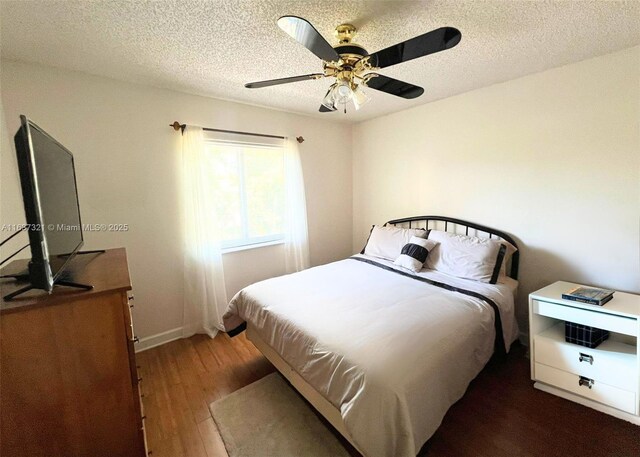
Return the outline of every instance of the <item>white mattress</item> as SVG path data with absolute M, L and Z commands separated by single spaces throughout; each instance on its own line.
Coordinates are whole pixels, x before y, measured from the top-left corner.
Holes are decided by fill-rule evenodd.
M 298 373 L 340 411 L 352 439 L 367 456 L 414 457 L 421 446 L 436 430 L 449 407 L 463 395 L 469 383 L 482 369 L 493 353 L 495 334 L 493 309 L 483 300 L 441 288 L 353 259 L 341 261 L 256 283 L 242 290 L 232 300 L 223 321 L 227 330 L 234 329 L 244 321 L 250 321 L 262 339 L 281 355 Z M 508 348 L 518 334 L 514 313 L 513 283 L 493 285 L 453 278 L 434 271 L 422 271 L 419 276 L 482 294 L 496 303 L 500 310 L 505 344 Z M 393 267 L 391 262 L 370 258 L 369 259 Z

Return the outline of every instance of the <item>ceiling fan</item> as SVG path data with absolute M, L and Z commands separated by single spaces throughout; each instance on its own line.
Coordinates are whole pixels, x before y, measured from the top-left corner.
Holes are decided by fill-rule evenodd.
M 255 82 L 244 84 L 248 88 L 258 88 L 329 77 L 335 78 L 335 82 L 331 85 L 322 102 L 319 112 L 335 112 L 341 104 L 346 114 L 346 105 L 351 101 L 357 110 L 370 99 L 362 88 L 367 87 L 407 99 L 413 99 L 423 94 L 424 88 L 379 74 L 377 70 L 451 48 L 457 45 L 461 39 L 461 31 L 451 27 L 443 27 L 370 54 L 361 46 L 352 42 L 357 30 L 352 24 L 341 24 L 334 31 L 339 44 L 332 47 L 307 20 L 294 16 L 283 16 L 277 22 L 280 28 L 322 60 L 323 72 L 291 77 Z

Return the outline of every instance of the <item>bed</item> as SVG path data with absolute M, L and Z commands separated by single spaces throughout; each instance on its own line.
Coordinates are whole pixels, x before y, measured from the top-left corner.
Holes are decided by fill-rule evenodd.
M 225 328 L 232 334 L 246 327 L 247 336 L 290 382 L 359 452 L 368 457 L 412 457 L 435 432 L 450 406 L 462 397 L 468 386 L 494 354 L 505 354 L 519 333 L 514 314 L 514 299 L 517 289 L 518 251 L 510 258 L 507 277 L 494 285 L 458 278 L 433 270 L 410 273 L 389 261 L 361 254 L 340 261 L 256 283 L 240 291 L 232 300 L 224 318 Z M 442 228 L 446 231 L 502 239 L 517 247 L 510 235 L 494 229 L 458 219 L 438 216 L 422 216 L 389 221 L 386 225 L 406 227 Z

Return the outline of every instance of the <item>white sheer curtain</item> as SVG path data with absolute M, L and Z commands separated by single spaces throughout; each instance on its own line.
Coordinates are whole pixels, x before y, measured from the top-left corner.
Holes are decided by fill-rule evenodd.
M 286 138 L 284 148 L 285 206 L 284 226 L 285 230 L 285 268 L 287 273 L 292 273 L 309 267 L 308 230 L 304 182 L 297 140 L 294 138 Z
M 222 316 L 228 304 L 226 292 L 218 226 L 219 220 L 216 216 L 215 203 L 208 169 L 203 132 L 202 128 L 187 126 L 182 137 L 183 186 L 184 228 L 184 297 L 183 336 L 187 337 L 197 333 L 205 333 L 212 337 L 216 335 L 218 329 L 222 329 Z

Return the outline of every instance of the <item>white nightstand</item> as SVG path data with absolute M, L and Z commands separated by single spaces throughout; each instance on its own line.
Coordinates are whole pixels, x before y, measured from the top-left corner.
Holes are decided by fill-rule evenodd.
M 529 299 L 530 347 L 531 359 L 531 376 L 537 388 L 640 425 L 640 346 L 640 296 L 616 291 L 613 299 L 602 307 L 561 299 L 563 293 L 579 285 L 567 282 L 557 282 L 530 294 Z M 565 342 L 564 321 L 610 330 L 610 338 L 593 349 Z

